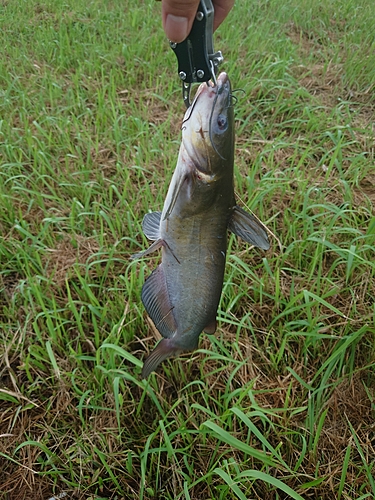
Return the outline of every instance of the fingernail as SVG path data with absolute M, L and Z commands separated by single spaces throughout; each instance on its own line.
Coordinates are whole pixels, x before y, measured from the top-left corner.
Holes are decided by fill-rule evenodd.
M 188 19 L 185 17 L 181 17 L 170 14 L 168 14 L 166 18 L 165 27 L 165 31 L 168 38 L 170 40 L 173 42 L 179 43 L 183 41 L 188 35 Z

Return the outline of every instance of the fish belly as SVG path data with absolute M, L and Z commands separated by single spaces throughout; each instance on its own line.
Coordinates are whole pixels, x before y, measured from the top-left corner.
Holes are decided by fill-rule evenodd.
M 177 326 L 177 331 L 174 339 L 185 349 L 193 349 L 197 347 L 199 335 L 206 327 L 215 321 L 222 288 L 225 264 L 226 240 L 226 228 L 223 223 L 218 227 L 212 224 L 203 224 L 193 218 L 190 220 L 168 221 L 168 229 L 162 232 L 164 243 L 162 264 L 170 300 Z

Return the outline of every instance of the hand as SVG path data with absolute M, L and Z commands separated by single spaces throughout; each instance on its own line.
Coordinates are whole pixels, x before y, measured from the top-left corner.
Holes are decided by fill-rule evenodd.
M 199 0 L 162 0 L 162 17 L 163 27 L 168 39 L 173 42 L 180 43 L 187 37 L 191 30 L 192 26 L 199 4 Z M 213 0 L 214 12 L 214 31 L 221 24 L 233 6 L 235 0 Z

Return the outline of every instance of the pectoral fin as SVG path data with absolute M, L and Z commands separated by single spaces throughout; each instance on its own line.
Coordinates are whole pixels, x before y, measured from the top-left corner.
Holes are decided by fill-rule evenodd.
M 270 246 L 267 233 L 262 224 L 252 215 L 248 213 L 236 205 L 228 225 L 228 229 L 247 242 L 264 250 L 268 250 Z
M 165 212 L 163 220 L 167 219 L 171 214 L 176 203 L 178 196 L 183 185 L 186 180 L 186 176 L 181 175 L 178 179 L 178 182 L 173 183 L 173 191 L 171 196 L 171 200 L 169 205 Z
M 163 240 L 161 239 L 156 240 L 158 241 L 154 241 L 149 248 L 143 251 L 132 255 L 130 258 L 132 260 L 138 259 L 148 255 L 152 253 L 157 250 L 163 246 Z
M 141 297 L 146 310 L 156 327 L 163 337 L 168 338 L 172 337 L 176 331 L 177 327 L 173 312 L 173 307 L 170 300 L 162 265 L 159 265 L 146 280 L 143 286 Z
M 163 242 L 160 236 L 160 226 L 161 212 L 154 212 L 145 214 L 142 224 L 142 228 L 145 235 L 148 239 L 154 241 L 149 248 L 141 252 L 134 254 L 130 257 L 132 261 L 133 260 L 147 256 L 162 247 Z
M 161 212 L 157 212 L 147 213 L 144 217 L 142 223 L 142 228 L 145 235 L 148 239 L 153 241 L 160 239 L 160 230 Z
M 142 371 L 142 379 L 147 378 L 163 361 L 172 356 L 179 354 L 181 350 L 175 347 L 171 339 L 162 339 L 156 347 L 152 352 L 146 359 Z

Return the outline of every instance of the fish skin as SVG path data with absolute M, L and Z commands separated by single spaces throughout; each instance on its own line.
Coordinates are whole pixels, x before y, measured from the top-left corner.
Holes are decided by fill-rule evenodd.
M 198 89 L 194 101 L 185 114 L 182 129 L 182 138 L 177 165 L 170 184 L 162 212 L 147 213 L 143 222 L 143 230 L 147 237 L 154 241 L 150 248 L 131 257 L 142 257 L 160 248 L 162 253 L 161 263 L 145 281 L 142 291 L 142 300 L 147 312 L 164 338 L 145 361 L 141 378 L 147 378 L 163 360 L 180 353 L 197 349 L 200 332 L 214 333 L 216 326 L 216 318 L 224 277 L 228 229 L 252 244 L 266 250 L 269 246 L 267 232 L 257 219 L 236 206 L 233 181 L 234 147 L 234 119 L 230 82 L 226 73 L 221 73 L 217 79 L 217 87 L 203 83 Z

